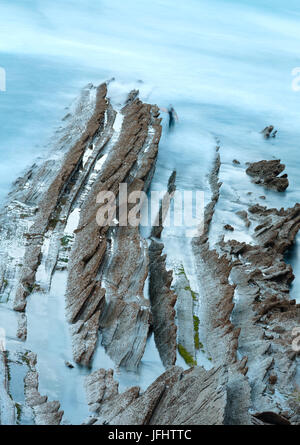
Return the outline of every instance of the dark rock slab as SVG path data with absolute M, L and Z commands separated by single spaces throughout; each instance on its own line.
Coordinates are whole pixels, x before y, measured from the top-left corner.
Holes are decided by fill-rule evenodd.
M 90 402 L 97 404 L 96 409 L 91 419 L 86 422 L 98 425 L 105 423 L 112 425 L 220 425 L 225 423 L 227 396 L 227 374 L 223 367 L 206 371 L 202 368 L 196 367 L 186 371 L 178 367 L 172 367 L 153 382 L 144 393 L 140 393 L 138 388 L 131 388 L 122 394 L 118 393 L 116 382 L 112 378 L 112 371 L 99 370 L 87 379 L 87 391 Z
M 286 174 L 279 176 L 285 169 L 285 165 L 281 164 L 280 160 L 272 160 L 268 161 L 264 160 L 250 164 L 246 171 L 247 174 L 253 178 L 253 182 L 257 184 L 265 187 L 272 190 L 276 190 L 282 192 L 286 190 L 289 184 L 288 178 Z

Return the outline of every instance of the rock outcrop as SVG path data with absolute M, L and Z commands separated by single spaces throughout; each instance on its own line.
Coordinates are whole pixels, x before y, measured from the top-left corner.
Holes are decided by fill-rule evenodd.
M 285 165 L 281 164 L 280 160 L 272 160 L 268 161 L 264 160 L 250 164 L 246 171 L 247 174 L 252 177 L 255 184 L 261 185 L 268 189 L 275 190 L 281 192 L 285 191 L 289 185 L 287 174 L 279 175 L 285 170 Z
M 126 183 L 130 193 L 146 190 L 154 169 L 161 129 L 158 117 L 158 109 L 142 103 L 136 98 L 128 103 L 119 113 L 119 118 L 122 122 L 119 135 L 115 140 L 104 140 L 93 142 L 95 148 L 98 152 L 111 146 L 101 170 L 88 193 L 83 205 L 71 256 L 67 292 L 69 320 L 73 323 L 74 341 L 74 357 L 77 362 L 88 364 L 96 345 L 98 329 L 101 325 L 102 343 L 116 364 L 132 368 L 137 366 L 143 354 L 149 329 L 149 307 L 143 296 L 143 289 L 148 267 L 147 246 L 142 241 L 137 227 L 119 227 L 111 228 L 107 225 L 98 226 L 96 200 L 99 193 L 108 191 L 118 197 L 120 183 Z M 104 291 L 101 283 L 104 283 L 106 304 L 103 311 L 101 302 L 104 297 Z M 113 121 L 108 120 L 108 133 L 112 131 Z
M 206 327 L 207 331 L 206 343 L 215 364 L 225 364 L 229 371 L 228 389 L 241 396 L 238 400 L 232 398 L 233 403 L 228 411 L 236 424 L 240 421 L 241 406 L 247 407 L 248 412 L 256 413 L 252 418 L 246 416 L 242 423 L 256 423 L 257 419 L 264 423 L 274 424 L 291 422 L 297 424 L 299 420 L 299 407 L 295 402 L 293 394 L 297 394 L 295 353 L 292 349 L 292 332 L 299 322 L 300 306 L 290 299 L 289 292 L 290 284 L 294 278 L 291 266 L 286 264 L 284 256 L 293 243 L 300 228 L 300 205 L 296 204 L 294 208 L 277 210 L 256 205 L 238 213 L 246 223 L 247 228 L 251 227 L 253 243 L 249 244 L 232 239 L 225 242 L 224 238 L 216 245 L 214 250 L 209 249 L 209 232 L 206 237 L 194 239 L 193 243 Z M 210 222 L 213 216 L 210 211 L 215 208 L 215 191 L 205 216 Z M 253 166 L 252 173 L 260 170 L 261 164 Z M 277 161 L 271 165 L 278 167 L 281 173 L 282 165 Z M 212 190 L 216 189 L 218 182 L 214 177 Z M 241 389 L 238 393 L 237 386 Z
M 8 373 L 6 352 L 0 348 L 0 425 L 16 425 L 15 406 L 10 396 L 9 391 L 9 380 Z
M 299 418 L 299 407 L 294 403 L 292 394 L 297 391 L 294 378 L 296 371 L 295 354 L 292 349 L 292 330 L 299 325 L 300 313 L 300 306 L 290 299 L 289 291 L 290 285 L 294 278 L 291 266 L 284 261 L 284 255 L 291 246 L 300 227 L 300 205 L 296 204 L 294 208 L 283 210 L 269 209 L 257 205 L 249 208 L 249 217 L 254 228 L 254 245 L 233 241 L 221 242 L 221 249 L 227 256 L 232 265 L 231 279 L 236 288 L 235 308 L 232 318 L 234 325 L 240 329 L 238 347 L 240 354 L 247 356 L 248 378 L 251 385 L 253 405 L 255 411 L 270 411 L 276 414 L 287 411 L 290 419 L 297 423 Z
M 88 397 L 93 415 L 85 422 L 89 424 L 100 425 L 106 424 L 115 425 L 221 425 L 225 423 L 226 414 L 227 394 L 226 386 L 227 378 L 226 371 L 222 368 L 213 369 L 207 372 L 202 368 L 196 367 L 186 371 L 178 367 L 172 367 L 162 375 L 143 393 L 135 386 L 120 394 L 117 383 L 113 379 L 113 371 L 98 370 L 88 378 L 86 384 Z
M 34 415 L 34 420 L 36 425 L 60 425 L 64 412 L 63 411 L 59 411 L 60 407 L 60 403 L 57 401 L 49 402 L 47 396 L 41 396 L 38 389 L 39 385 L 38 380 L 38 374 L 35 367 L 36 363 L 36 354 L 30 353 L 26 355 L 30 369 L 27 374 L 24 381 L 25 385 L 25 399 L 28 406 L 32 408 Z
M 264 128 L 261 133 L 262 133 L 265 139 L 274 138 L 275 138 L 278 132 L 279 131 L 275 130 L 273 125 L 271 125 Z
M 286 209 L 269 208 L 238 198 L 231 209 L 244 221 L 244 234 L 235 217 L 231 225 L 221 218 L 223 199 L 230 199 L 230 193 L 221 193 L 220 171 L 221 167 L 220 146 L 216 147 L 215 157 L 208 180 L 212 195 L 205 208 L 203 231 L 192 240 L 192 257 L 167 261 L 162 240 L 165 216 L 170 206 L 170 196 L 175 190 L 176 172 L 172 174 L 149 239 L 144 239 L 138 223 L 142 205 L 154 173 L 161 133 L 159 107 L 141 102 L 138 90 L 131 91 L 123 103 L 110 99 L 108 82 L 96 88 L 89 84 L 65 117 L 63 125 L 52 142 L 53 147 L 46 159 L 40 159 L 17 180 L 0 215 L 0 311 L 9 333 L 2 329 L 6 338 L 0 339 L 0 424 L 33 423 L 37 425 L 59 425 L 64 417 L 58 401 L 50 401 L 39 393 L 39 372 L 45 372 L 45 363 L 38 367 L 30 329 L 42 335 L 43 326 L 32 326 L 32 305 L 37 303 L 38 310 L 34 316 L 48 319 L 51 311 L 41 304 L 56 295 L 62 310 L 55 313 L 61 322 L 58 332 L 40 344 L 33 342 L 41 355 L 46 344 L 52 352 L 59 343 L 67 349 L 58 353 L 54 366 L 55 393 L 44 390 L 45 378 L 41 383 L 44 392 L 60 400 L 65 410 L 69 410 L 70 398 L 61 387 L 67 375 L 74 385 L 85 385 L 87 401 L 83 400 L 82 387 L 78 390 L 79 412 L 75 420 L 82 422 L 89 409 L 91 415 L 84 423 L 94 425 L 269 425 L 300 424 L 298 373 L 298 350 L 293 347 L 299 339 L 300 304 L 290 298 L 290 287 L 295 275 L 285 256 L 293 244 L 300 227 L 300 203 Z M 281 192 L 289 186 L 287 175 L 282 174 L 285 166 L 278 160 L 251 163 L 246 171 L 256 184 Z M 145 383 L 140 374 L 146 369 L 153 376 L 143 388 L 132 386 L 120 393 L 118 379 L 125 388 L 129 379 Z M 147 341 L 152 333 L 159 356 L 152 369 L 147 362 L 153 343 Z M 186 371 L 176 365 L 177 349 L 189 367 Z M 64 319 L 69 329 L 73 355 L 65 340 Z M 274 127 L 269 126 L 263 132 L 265 138 L 275 137 Z M 220 230 L 217 237 L 209 231 L 215 221 Z M 239 161 L 234 160 L 231 169 L 240 174 Z M 116 370 L 104 369 L 106 360 L 111 360 Z M 20 383 L 15 394 L 11 389 L 17 378 Z M 6 339 L 12 351 L 2 352 Z M 182 265 L 187 263 L 192 268 L 188 273 Z M 197 365 L 202 359 L 206 369 Z M 191 290 L 191 282 L 199 294 Z M 166 270 L 171 262 L 173 270 Z
M 196 363 L 196 349 L 201 348 L 198 340 L 198 326 L 195 326 L 195 323 L 198 323 L 198 319 L 194 315 L 194 308 L 195 300 L 197 299 L 196 294 L 191 288 L 183 266 L 176 271 L 176 276 L 173 285 L 177 297 L 176 312 L 176 316 L 178 328 L 178 342 L 179 354 L 182 350 L 185 359 L 190 365 Z
M 100 327 L 102 335 L 102 344 L 117 365 L 134 369 L 138 366 L 144 351 L 150 324 L 150 313 L 149 302 L 143 298 L 144 283 L 148 273 L 148 246 L 141 238 L 138 227 L 130 227 L 110 221 L 100 225 L 96 215 L 106 203 L 96 201 L 102 192 L 112 193 L 119 200 L 119 184 L 127 184 L 128 194 L 147 190 L 154 171 L 161 130 L 157 107 L 142 103 L 138 98 L 138 91 L 130 95 L 123 108 L 115 111 L 107 97 L 107 84 L 102 84 L 96 89 L 90 85 L 85 92 L 86 97 L 73 118 L 68 116 L 72 121 L 66 128 L 53 155 L 55 159 L 34 167 L 21 179 L 17 181 L 15 195 L 26 209 L 24 215 L 23 258 L 17 259 L 21 264 L 14 290 L 14 309 L 20 312 L 18 337 L 26 341 L 26 303 L 28 295 L 38 290 L 49 291 L 55 270 L 67 270 L 67 318 L 71 325 L 74 361 L 88 366 L 94 352 Z M 37 194 L 36 189 L 43 180 L 45 192 Z M 84 118 L 79 124 L 79 116 Z M 127 217 L 131 209 L 128 205 Z M 30 226 L 25 224 L 30 218 Z
M 150 265 L 149 276 L 149 292 L 152 316 L 152 322 L 155 342 L 161 357 L 163 364 L 167 368 L 175 364 L 176 360 L 177 340 L 177 328 L 175 322 L 175 312 L 174 308 L 177 298 L 173 290 L 171 290 L 171 285 L 173 277 L 173 271 L 166 271 L 166 255 L 162 254 L 164 246 L 160 239 L 163 228 L 164 218 L 170 206 L 170 198 L 175 190 L 175 181 L 176 175 L 174 171 L 169 180 L 168 187 L 168 194 L 164 197 L 159 210 L 159 214 L 157 218 L 157 225 L 153 226 L 151 234 L 151 240 L 149 250 Z

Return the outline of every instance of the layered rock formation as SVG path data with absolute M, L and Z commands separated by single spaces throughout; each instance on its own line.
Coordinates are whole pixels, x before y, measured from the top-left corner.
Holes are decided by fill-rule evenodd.
M 39 393 L 39 373 L 45 373 L 45 363 L 38 367 L 39 357 L 28 343 L 32 327 L 26 317 L 32 314 L 28 300 L 42 303 L 34 317 L 43 316 L 43 301 L 59 294 L 56 302 L 65 308 L 64 314 L 55 313 L 68 324 L 72 346 L 73 364 L 71 351 L 56 350 L 58 374 L 71 379 L 80 394 L 84 373 L 87 402 L 80 398 L 80 424 L 90 409 L 91 416 L 84 423 L 117 425 L 266 424 L 300 424 L 299 393 L 296 380 L 298 356 L 291 344 L 300 320 L 300 305 L 290 298 L 289 290 L 294 277 L 291 266 L 286 263 L 285 256 L 293 244 L 300 227 L 300 204 L 280 210 L 240 202 L 236 214 L 245 222 L 246 242 L 238 239 L 234 225 L 221 223 L 218 241 L 209 232 L 223 197 L 219 175 L 221 167 L 220 145 L 216 147 L 215 159 L 208 179 L 212 195 L 205 209 L 203 232 L 192 241 L 191 271 L 185 270 L 183 258 L 168 271 L 163 239 L 164 217 L 170 205 L 169 197 L 175 190 L 175 171 L 170 177 L 167 194 L 161 204 L 157 220 L 147 240 L 141 234 L 138 218 L 142 205 L 141 200 L 149 188 L 155 168 L 161 131 L 158 107 L 143 103 L 134 89 L 123 103 L 114 107 L 109 94 L 109 82 L 96 87 L 89 85 L 65 117 L 63 127 L 56 133 L 49 156 L 39 160 L 17 181 L 0 216 L 0 258 L 1 314 L 5 312 L 8 346 L 12 351 L 0 352 L 0 424 L 28 423 L 57 425 L 68 420 L 57 401 L 50 401 Z M 279 191 L 285 190 L 288 185 L 287 175 L 279 176 L 285 168 L 279 161 L 263 161 L 249 165 L 247 172 L 257 184 Z M 162 368 L 142 387 L 134 384 L 124 391 L 119 391 L 118 379 L 142 381 L 141 374 L 153 364 L 143 362 L 147 342 L 152 332 Z M 59 399 L 54 393 L 61 382 L 49 372 L 50 398 Z M 56 332 L 49 332 L 45 343 L 35 343 L 40 352 L 44 344 L 51 350 Z M 188 370 L 175 366 L 178 353 L 182 356 Z M 64 409 L 70 410 L 67 397 L 60 401 Z M 204 355 L 207 359 L 206 368 L 197 365 Z M 106 368 L 101 362 L 109 359 L 112 363 Z M 67 334 L 60 330 L 57 334 L 59 340 Z M 272 135 L 273 129 L 267 128 L 264 135 Z M 34 334 L 42 336 L 41 326 Z M 190 288 L 192 281 L 199 294 Z M 97 353 L 102 354 L 95 366 Z
M 60 407 L 60 403 L 57 401 L 49 402 L 47 396 L 41 396 L 38 390 L 39 385 L 38 380 L 38 374 L 35 367 L 36 363 L 36 355 L 32 353 L 28 353 L 26 357 L 28 361 L 28 365 L 30 369 L 26 375 L 24 382 L 25 384 L 25 399 L 28 406 L 32 408 L 34 415 L 34 421 L 36 425 L 60 425 L 63 415 L 63 411 L 59 411 Z
M 291 246 L 300 227 L 299 204 L 288 210 L 268 209 L 259 205 L 251 206 L 246 210 L 240 211 L 239 215 L 253 231 L 251 244 L 240 242 L 233 239 L 217 243 L 214 250 L 209 247 L 209 223 L 212 219 L 216 202 L 219 198 L 218 183 L 215 173 L 218 169 L 219 160 L 217 156 L 211 177 L 212 197 L 206 209 L 206 231 L 202 237 L 194 240 L 194 250 L 204 309 L 203 313 L 207 335 L 205 341 L 215 363 L 225 363 L 229 370 L 229 385 L 239 396 L 228 411 L 234 423 L 239 423 L 242 405 L 245 409 L 243 422 L 257 423 L 258 419 L 263 423 L 280 424 L 299 423 L 299 408 L 293 395 L 297 390 L 295 379 L 297 365 L 295 359 L 296 354 L 292 350 L 292 330 L 299 324 L 300 306 L 289 297 L 289 287 L 294 277 L 291 266 L 285 263 L 284 255 Z M 275 176 L 281 172 L 283 167 L 277 160 L 268 165 Z M 257 163 L 249 167 L 251 174 L 261 174 L 263 164 Z M 255 416 L 247 419 L 246 411 Z M 238 417 L 232 418 L 233 413 L 239 412 Z M 237 391 L 237 378 L 239 382 L 240 392 Z M 279 168 L 276 173 L 273 168 Z
M 116 365 L 135 370 L 143 355 L 150 326 L 150 302 L 144 298 L 144 283 L 148 275 L 149 259 L 147 242 L 140 236 L 138 226 L 129 226 L 117 221 L 118 215 L 104 224 L 99 224 L 98 213 L 105 204 L 99 197 L 100 192 L 113 193 L 118 201 L 120 184 L 127 184 L 129 194 L 147 191 L 154 171 L 161 131 L 158 108 L 141 102 L 138 98 L 138 91 L 132 91 L 123 105 L 114 110 L 107 96 L 107 83 L 96 88 L 90 85 L 85 88 L 81 96 L 65 117 L 63 126 L 51 142 L 53 147 L 47 159 L 38 161 L 16 182 L 1 216 L 1 260 L 0 265 L 2 289 L 9 310 L 14 309 L 18 318 L 15 337 L 26 343 L 28 329 L 26 311 L 28 297 L 41 298 L 51 292 L 53 279 L 58 272 L 63 272 L 66 286 L 66 319 L 71 325 L 74 361 L 84 365 L 89 365 L 101 332 L 101 342 Z M 46 413 L 49 422 L 57 423 L 61 418 L 57 403 L 42 405 L 31 398 L 34 391 L 38 399 L 36 373 L 26 376 L 27 405 L 33 407 L 37 423 L 44 422 L 39 416 Z M 125 216 L 129 217 L 134 205 L 129 204 Z
M 72 252 L 67 292 L 69 319 L 73 324 L 75 361 L 88 364 L 96 345 L 98 329 L 101 323 L 102 343 L 116 364 L 134 368 L 138 365 L 144 350 L 149 328 L 149 307 L 143 296 L 143 289 L 148 267 L 147 248 L 142 242 L 137 228 L 129 227 L 118 227 L 110 230 L 108 225 L 99 228 L 96 218 L 98 209 L 95 204 L 98 194 L 104 191 L 112 192 L 117 198 L 119 191 L 119 184 L 128 183 L 129 192 L 145 191 L 154 168 L 161 128 L 159 122 L 157 108 L 143 104 L 137 98 L 129 101 L 119 114 L 119 118 L 122 122 L 119 137 L 112 141 L 108 151 L 110 138 L 105 137 L 93 142 L 94 148 L 99 153 L 105 148 L 107 157 L 84 202 Z M 100 135 L 112 132 L 113 121 L 107 118 L 107 127 Z M 104 291 L 100 284 L 104 282 L 106 305 L 103 314 L 102 305 Z
M 255 184 L 261 185 L 268 189 L 275 190 L 281 192 L 285 191 L 289 185 L 287 173 L 279 176 L 285 169 L 285 165 L 281 164 L 280 160 L 274 160 L 268 161 L 264 160 L 250 164 L 246 171 L 247 174 L 252 177 Z
M 160 240 L 163 229 L 163 224 L 170 205 L 170 199 L 175 190 L 175 182 L 176 174 L 174 171 L 169 180 L 167 194 L 163 199 L 159 210 L 159 214 L 156 219 L 156 225 L 153 226 L 151 233 L 151 241 L 149 249 L 150 264 L 149 279 L 149 292 L 152 316 L 152 320 L 155 342 L 159 352 L 162 362 L 166 368 L 175 364 L 176 360 L 177 338 L 177 328 L 175 322 L 175 312 L 174 308 L 177 298 L 171 287 L 173 272 L 166 270 L 166 255 L 162 255 L 164 245 Z
M 24 317 L 27 296 L 39 286 L 46 290 L 50 289 L 52 276 L 55 271 L 65 269 L 68 262 L 67 307 L 67 317 L 72 326 L 74 360 L 79 363 L 88 365 L 96 346 L 101 319 L 102 342 L 116 364 L 135 368 L 142 357 L 149 329 L 149 303 L 143 299 L 143 289 L 148 270 L 147 245 L 142 241 L 137 227 L 116 227 L 111 230 L 109 224 L 99 226 L 96 218 L 98 209 L 97 198 L 101 191 L 112 192 L 118 198 L 119 184 L 126 183 L 130 192 L 146 191 L 154 169 L 161 129 L 157 108 L 142 103 L 137 97 L 137 93 L 130 95 L 124 107 L 116 113 L 106 96 L 108 87 L 104 84 L 95 90 L 91 87 L 87 92 L 93 97 L 93 110 L 87 118 L 85 109 L 85 124 L 78 128 L 78 137 L 72 137 L 71 129 L 67 126 L 67 133 L 58 141 L 61 145 L 57 150 L 65 150 L 63 160 L 55 163 L 55 169 L 49 168 L 49 161 L 29 171 L 26 178 L 17 182 L 17 191 L 14 195 L 21 199 L 24 207 L 30 201 L 30 213 L 24 215 L 24 219 L 31 218 L 33 222 L 26 236 L 27 241 L 15 292 L 14 309 L 21 312 L 18 338 L 26 339 L 26 324 Z M 35 189 L 42 180 L 47 182 L 44 194 L 36 194 Z M 25 181 L 27 193 L 21 192 Z M 43 264 L 43 257 L 47 256 L 47 264 Z M 112 253 L 112 244 L 118 246 Z M 71 127 L 77 125 L 78 116 Z M 38 279 L 43 275 L 43 281 Z
M 16 421 L 15 408 L 14 404 L 10 396 L 9 391 L 9 383 L 7 361 L 7 357 L 5 352 L 0 349 L 0 425 L 14 425 Z
M 172 367 L 162 375 L 143 393 L 135 386 L 120 394 L 117 383 L 113 379 L 113 374 L 112 370 L 106 371 L 101 369 L 87 379 L 87 392 L 89 402 L 93 415 L 85 422 L 89 424 L 100 425 L 106 424 L 113 425 L 217 425 L 224 424 L 226 416 L 227 395 L 226 386 L 226 371 L 222 368 L 214 369 L 207 372 L 202 368 L 198 367 L 185 371 L 179 367 Z
M 294 277 L 291 266 L 286 264 L 284 260 L 284 254 L 291 246 L 300 227 L 300 207 L 298 203 L 294 208 L 285 210 L 267 209 L 258 205 L 249 208 L 249 217 L 254 227 L 253 237 L 256 243 L 252 245 L 235 241 L 222 242 L 220 246 L 231 264 L 231 280 L 235 286 L 235 305 L 232 321 L 235 326 L 241 330 L 238 340 L 238 349 L 240 353 L 247 357 L 248 377 L 252 389 L 253 410 L 261 412 L 270 411 L 278 415 L 282 412 L 295 422 L 299 422 L 299 407 L 294 403 L 292 395 L 296 389 L 295 382 L 296 367 L 295 354 L 292 349 L 292 330 L 299 324 L 300 314 L 300 306 L 290 299 L 289 288 Z

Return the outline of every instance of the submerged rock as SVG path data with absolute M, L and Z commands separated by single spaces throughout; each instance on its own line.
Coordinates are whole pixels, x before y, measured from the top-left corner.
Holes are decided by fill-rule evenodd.
M 68 361 L 65 361 L 65 364 L 68 368 L 73 369 L 74 367 L 74 365 Z
M 275 138 L 277 134 L 278 131 L 276 130 L 274 130 L 274 126 L 272 125 L 265 127 L 265 129 L 261 132 L 263 135 L 265 139 L 269 139 L 270 137 Z
M 234 231 L 234 227 L 228 224 L 227 223 L 224 227 L 225 230 L 230 231 Z

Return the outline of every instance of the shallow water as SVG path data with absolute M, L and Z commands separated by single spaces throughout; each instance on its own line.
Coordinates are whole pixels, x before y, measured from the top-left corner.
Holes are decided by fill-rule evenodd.
M 117 79 L 110 86 L 112 96 L 124 95 L 132 88 L 139 88 L 143 99 L 163 107 L 173 104 L 179 116 L 179 122 L 171 134 L 167 128 L 167 116 L 163 115 L 164 130 L 152 190 L 165 190 L 169 176 L 176 169 L 178 190 L 204 190 L 206 203 L 210 195 L 206 177 L 215 153 L 216 137 L 220 140 L 222 165 L 219 177 L 223 183 L 220 202 L 217 206 L 211 233 L 212 241 L 217 240 L 224 224 L 233 224 L 236 228 L 234 235 L 237 239 L 245 239 L 242 223 L 234 214 L 250 201 L 277 208 L 292 206 L 299 200 L 300 179 L 299 174 L 299 114 L 300 92 L 293 91 L 291 70 L 299 65 L 300 29 L 299 24 L 300 4 L 295 0 L 194 0 L 174 4 L 171 0 L 136 1 L 132 0 L 62 0 L 58 1 L 42 0 L 2 0 L 0 7 L 0 66 L 7 70 L 7 92 L 0 92 L 1 137 L 0 142 L 0 202 L 4 198 L 12 182 L 35 157 L 46 152 L 48 140 L 68 104 L 88 82 L 99 83 L 112 77 Z M 64 410 L 71 412 L 72 422 L 81 421 L 87 413 L 81 384 L 73 391 L 74 379 L 82 380 L 86 371 L 80 369 L 70 370 L 64 366 L 63 361 L 72 359 L 68 328 L 64 322 L 64 288 L 57 273 L 48 300 L 36 293 L 30 297 L 27 312 L 29 319 L 28 345 L 39 355 L 38 369 L 41 375 L 41 393 L 47 392 L 50 398 L 60 398 Z M 251 183 L 245 172 L 245 162 L 280 158 L 285 164 L 291 185 L 285 193 L 269 192 Z M 194 288 L 190 246 L 184 229 L 168 229 L 164 231 L 163 237 L 170 267 L 175 263 L 183 263 Z M 151 337 L 139 373 L 119 377 L 121 387 L 131 384 L 140 384 L 144 389 L 163 369 Z M 300 244 L 299 240 L 287 258 L 292 264 L 297 275 L 291 293 L 299 302 L 300 286 Z M 14 313 L 1 310 L 0 323 L 7 325 L 13 343 L 16 322 Z M 279 131 L 276 140 L 264 141 L 258 131 L 272 123 Z M 100 346 L 92 368 L 113 366 Z M 239 159 L 240 166 L 233 166 L 232 159 Z M 69 409 L 75 402 L 78 410 Z M 69 378 L 72 372 L 76 377 Z

